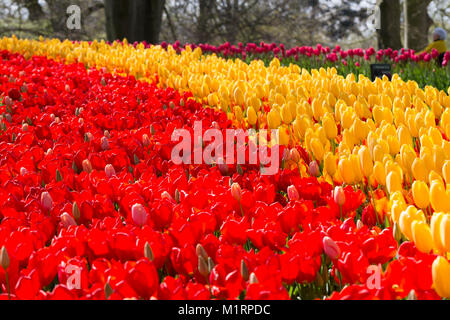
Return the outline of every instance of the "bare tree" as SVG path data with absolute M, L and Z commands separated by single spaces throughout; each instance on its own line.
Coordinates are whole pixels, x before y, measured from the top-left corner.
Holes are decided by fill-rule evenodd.
M 135 0 L 131 1 L 125 0 L 105 0 L 105 6 L 107 34 L 110 41 L 126 38 L 131 42 L 138 41 L 146 41 L 150 43 L 158 43 L 165 0 L 155 0 L 151 1 L 143 0 Z
M 427 11 L 428 6 L 431 2 L 431 0 L 407 0 L 408 22 L 408 43 L 409 47 L 416 50 L 420 50 L 426 47 L 428 43 L 428 33 L 429 29 L 433 22 L 429 16 Z
M 380 6 L 381 16 L 381 22 L 380 24 L 381 28 L 379 32 L 379 48 L 388 48 L 399 49 L 402 47 L 400 31 L 400 24 L 401 8 L 399 0 L 383 0 Z

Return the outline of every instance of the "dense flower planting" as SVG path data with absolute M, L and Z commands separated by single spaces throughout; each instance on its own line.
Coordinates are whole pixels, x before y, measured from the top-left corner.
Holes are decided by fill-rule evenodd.
M 180 54 L 170 47 L 117 44 L 46 41 L 21 41 L 6 38 L 1 41 L 0 77 L 1 107 L 0 170 L 2 200 L 0 279 L 4 298 L 76 299 L 133 298 L 182 299 L 313 299 L 318 298 L 343 299 L 435 299 L 450 296 L 449 261 L 450 222 L 446 186 L 449 176 L 448 108 L 450 104 L 448 93 L 429 87 L 421 90 L 415 82 L 403 82 L 398 76 L 373 82 L 361 75 L 338 76 L 335 69 L 303 70 L 294 64 L 284 68 L 276 58 L 267 67 L 260 61 L 245 63 L 202 54 L 201 49 L 187 49 Z M 194 121 L 202 121 L 204 130 L 213 127 L 223 130 L 230 128 L 280 129 L 283 168 L 274 176 L 262 176 L 258 166 L 175 165 L 169 158 L 173 145 L 171 134 L 177 127 L 191 130 Z M 75 289 L 69 286 L 74 265 L 81 270 L 81 285 Z

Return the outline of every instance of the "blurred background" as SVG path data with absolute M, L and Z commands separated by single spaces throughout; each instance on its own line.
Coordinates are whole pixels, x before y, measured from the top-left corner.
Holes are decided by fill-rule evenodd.
M 217 45 L 228 41 L 232 44 L 253 42 L 282 43 L 288 47 L 321 44 L 331 46 L 338 44 L 344 49 L 359 47 L 389 48 L 398 49 L 404 47 L 421 50 L 430 42 L 434 27 L 440 27 L 450 31 L 450 0 L 377 0 L 344 0 L 131 0 L 0 0 L 0 37 L 15 35 L 21 38 L 36 38 L 40 36 L 76 40 L 87 40 L 100 39 L 111 40 L 127 38 L 131 42 L 144 40 L 150 43 L 159 43 L 163 41 L 172 43 L 178 40 L 182 43 L 206 43 Z M 67 8 L 73 4 L 80 7 L 81 25 L 80 30 L 70 30 L 66 25 L 69 15 Z M 377 4 L 379 9 L 379 29 L 376 28 Z

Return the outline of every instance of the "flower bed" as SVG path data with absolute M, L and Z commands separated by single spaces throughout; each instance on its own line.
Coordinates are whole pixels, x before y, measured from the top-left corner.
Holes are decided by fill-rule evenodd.
M 2 131 L 0 139 L 2 198 L 7 200 L 1 212 L 1 243 L 10 261 L 0 272 L 4 297 L 31 298 L 148 298 L 171 299 L 217 298 L 221 299 L 356 298 L 396 299 L 414 295 L 422 300 L 448 296 L 448 213 L 444 181 L 448 178 L 447 108 L 450 101 L 447 93 L 428 87 L 423 90 L 412 82 L 378 80 L 373 84 L 363 77 L 339 77 L 333 69 L 307 72 L 294 66 L 283 67 L 274 59 L 268 68 L 256 62 L 249 65 L 202 55 L 200 50 L 186 50 L 180 55 L 170 50 L 93 43 L 25 42 L 5 38 L 0 44 L 11 51 L 28 52 L 26 57 L 6 51 L 1 53 Z M 194 121 L 202 121 L 204 130 L 213 127 L 223 130 L 230 128 L 280 129 L 283 163 L 283 169 L 273 176 L 262 176 L 258 168 L 247 166 L 174 165 L 170 160 L 172 132 L 178 128 L 192 129 Z M 69 287 L 74 265 L 82 274 L 79 288 Z M 66 64 L 38 56 L 63 59 Z M 83 63 L 70 64 L 76 58 Z

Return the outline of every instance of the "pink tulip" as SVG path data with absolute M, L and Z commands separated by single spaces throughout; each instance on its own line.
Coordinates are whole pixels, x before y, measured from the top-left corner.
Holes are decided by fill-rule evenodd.
M 344 190 L 342 187 L 338 186 L 336 186 L 334 190 L 334 195 L 333 193 L 335 203 L 340 206 L 344 205 L 346 199 L 345 195 Z
M 83 159 L 82 166 L 84 171 L 88 173 L 88 174 L 92 172 L 93 169 L 92 166 L 91 162 L 87 159 L 85 159 L 84 161 Z
M 73 217 L 71 216 L 66 212 L 64 212 L 60 217 L 62 223 L 65 228 L 69 228 L 71 226 L 76 226 L 77 224 Z
M 110 178 L 116 175 L 115 169 L 114 169 L 113 165 L 109 164 L 108 163 L 105 167 L 105 173 L 108 178 Z
M 233 183 L 231 187 L 231 193 L 233 197 L 236 201 L 240 201 L 241 200 L 242 192 L 240 185 L 237 183 Z
M 298 191 L 294 185 L 290 185 L 287 189 L 287 192 L 289 200 L 292 201 L 299 200 L 300 197 Z
M 326 236 L 323 239 L 322 244 L 323 242 L 323 248 L 325 253 L 330 259 L 334 260 L 340 257 L 340 249 L 339 247 L 330 237 Z
M 51 210 L 53 206 L 53 201 L 51 195 L 47 192 L 46 191 L 41 194 L 41 204 L 43 209 L 47 211 Z
M 319 166 L 316 161 L 311 161 L 309 165 L 309 172 L 311 176 L 318 177 L 320 175 L 320 171 Z
M 108 150 L 109 148 L 109 144 L 108 140 L 104 135 L 101 139 L 101 146 L 102 150 Z
M 150 145 L 150 140 L 148 135 L 147 134 L 143 134 L 142 139 L 142 143 L 144 147 L 146 147 Z
M 142 226 L 146 224 L 148 218 L 146 210 L 144 206 L 140 204 L 134 204 L 132 207 L 131 211 L 132 219 L 135 224 L 139 226 Z

